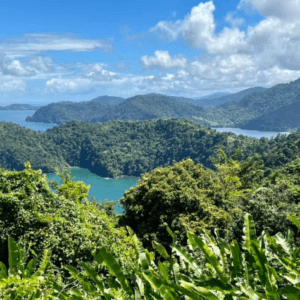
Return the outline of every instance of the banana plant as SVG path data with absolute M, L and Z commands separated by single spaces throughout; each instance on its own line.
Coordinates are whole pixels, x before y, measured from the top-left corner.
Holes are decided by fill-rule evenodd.
M 251 216 L 247 213 L 245 217 L 242 250 L 236 241 L 229 243 L 219 237 L 218 230 L 214 230 L 215 238 L 204 229 L 200 237 L 191 232 L 187 232 L 188 242 L 188 247 L 184 247 L 179 244 L 170 228 L 166 228 L 173 239 L 171 246 L 173 255 L 168 254 L 165 248 L 157 242 L 152 243 L 154 248 L 165 259 L 156 265 L 152 256 L 145 251 L 131 229 L 127 228 L 133 240 L 135 247 L 135 273 L 134 278 L 126 278 L 116 260 L 104 247 L 100 248 L 95 252 L 94 257 L 98 264 L 105 264 L 115 279 L 106 282 L 100 278 L 96 271 L 90 264 L 84 263 L 83 266 L 88 277 L 94 285 L 84 276 L 71 266 L 66 267 L 76 279 L 80 282 L 86 294 L 80 296 L 80 291 L 71 291 L 72 294 L 82 298 L 88 295 L 95 299 L 128 299 L 132 300 L 165 299 L 171 300 L 176 299 L 241 300 L 250 299 L 257 300 L 300 299 L 300 260 L 299 255 L 300 249 L 295 249 L 292 231 L 290 229 L 285 237 L 280 233 L 271 238 L 266 232 L 256 239 L 255 225 Z M 199 249 L 207 262 L 204 268 L 196 253 Z M 300 221 L 294 217 L 290 216 L 290 220 L 300 229 Z
M 9 237 L 8 242 L 9 257 L 8 258 L 9 267 L 8 270 L 4 263 L 0 262 L 0 293 L 1 299 L 27 299 L 42 299 L 44 291 L 45 279 L 44 274 L 50 260 L 50 251 L 45 250 L 39 267 L 37 268 L 39 261 L 38 257 L 33 258 L 26 264 L 28 257 L 28 252 L 23 249 L 20 244 L 16 243 L 13 238 Z M 48 297 L 43 299 L 54 299 Z

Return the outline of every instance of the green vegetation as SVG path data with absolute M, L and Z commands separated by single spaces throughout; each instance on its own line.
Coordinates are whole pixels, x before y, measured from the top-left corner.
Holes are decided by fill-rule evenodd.
M 24 246 L 29 248 L 36 253 L 42 253 L 46 249 L 51 250 L 51 257 L 50 264 L 53 269 L 63 271 L 62 266 L 69 264 L 77 267 L 82 262 L 91 261 L 93 248 L 98 244 L 109 247 L 111 251 L 123 258 L 123 263 L 130 265 L 130 257 L 133 250 L 132 244 L 126 236 L 123 228 L 117 228 L 117 220 L 112 216 L 107 215 L 104 210 L 98 208 L 98 204 L 87 200 L 89 186 L 85 186 L 82 182 L 73 182 L 65 171 L 65 177 L 57 171 L 64 183 L 58 187 L 53 181 L 51 185 L 55 190 L 56 194 L 52 192 L 45 178 L 41 176 L 41 171 L 32 170 L 29 161 L 22 172 L 0 170 L 0 224 L 1 228 L 0 235 L 0 261 L 7 265 L 8 259 L 7 238 L 12 237 Z
M 220 133 L 190 121 L 173 119 L 166 120 L 158 119 L 159 120 L 135 121 L 116 121 L 94 124 L 71 121 L 63 125 L 55 127 L 45 132 L 38 132 L 10 123 L 0 122 L 0 167 L 10 170 L 23 170 L 25 161 L 30 161 L 33 169 L 40 169 L 45 173 L 55 172 L 55 167 L 61 169 L 71 166 L 85 168 L 102 177 L 116 177 L 122 175 L 139 176 L 145 172 L 149 172 L 158 167 L 170 166 L 174 160 L 180 161 L 189 157 L 196 163 L 201 163 L 204 168 L 215 168 L 209 157 L 216 157 L 218 147 L 222 147 L 226 155 L 230 158 L 239 147 L 245 150 L 238 159 L 245 160 L 258 153 L 265 164 L 265 171 L 287 163 L 295 159 L 300 153 L 299 132 L 288 135 L 279 135 L 274 139 L 261 138 L 260 140 L 231 133 Z
M 97 98 L 91 101 L 78 103 L 66 102 L 53 103 L 37 110 L 33 116 L 27 117 L 27 121 L 50 123 L 54 123 L 61 125 L 69 121 L 79 121 L 93 123 L 102 123 L 114 120 L 131 121 L 154 119 L 162 118 L 167 119 L 176 118 L 189 120 L 205 126 L 222 127 L 234 127 L 255 130 L 278 131 L 297 130 L 300 126 L 299 104 L 300 86 L 300 78 L 287 84 L 279 84 L 267 89 L 258 87 L 247 89 L 235 94 L 225 96 L 215 99 L 210 99 L 211 103 L 210 105 L 205 104 L 208 100 L 202 100 L 190 99 L 182 97 L 172 97 L 159 94 L 138 95 L 124 100 L 107 100 Z M 119 103 L 112 106 L 104 103 Z M 204 105 L 208 107 L 201 107 Z
M 256 156 L 238 163 L 239 150 L 228 160 L 224 152 L 219 148 L 218 155 L 214 160 L 215 171 L 207 169 L 189 159 L 176 163 L 171 167 L 154 169 L 151 173 L 142 175 L 138 186 L 127 191 L 124 198 L 125 212 L 123 216 L 109 215 L 97 203 L 86 201 L 89 187 L 80 182 L 74 182 L 66 171 L 62 174 L 56 170 L 63 181 L 61 187 L 53 182 L 49 185 L 39 171 L 34 171 L 28 161 L 25 165 L 25 170 L 20 172 L 0 169 L 0 220 L 1 232 L 0 299 L 86 299 L 132 300 L 169 299 L 237 300 L 244 299 L 300 299 L 300 276 L 299 243 L 300 227 L 299 184 L 300 158 L 272 171 L 268 176 L 264 173 L 262 161 Z M 50 191 L 50 186 L 56 190 L 56 194 Z M 137 233 L 129 226 L 135 226 Z M 158 226 L 152 223 L 156 220 Z
M 73 103 L 67 102 L 53 103 L 43 107 L 35 112 L 33 116 L 26 117 L 26 121 L 50 123 L 61 125 L 69 121 L 79 121 L 92 123 L 105 122 L 113 120 L 134 121 L 162 118 L 166 119 L 175 118 L 185 118 L 203 125 L 209 125 L 213 123 L 202 118 L 203 108 L 190 104 L 179 101 L 172 97 L 156 94 L 149 94 L 147 95 L 140 95 L 126 99 L 118 104 L 113 106 L 99 102 L 97 99 L 87 102 Z

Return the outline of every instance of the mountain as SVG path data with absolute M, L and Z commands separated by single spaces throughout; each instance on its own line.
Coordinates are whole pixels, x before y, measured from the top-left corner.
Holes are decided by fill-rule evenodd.
M 220 93 L 215 93 L 211 94 L 198 98 L 193 98 L 196 100 L 213 99 L 216 99 L 221 97 L 231 95 L 231 93 L 227 93 L 224 92 Z
M 260 87 L 254 87 L 252 88 L 246 89 L 241 91 L 237 93 L 232 94 L 215 99 L 213 99 L 211 100 L 215 107 L 221 106 L 220 107 L 222 108 L 226 108 L 233 105 L 236 105 L 238 101 L 239 101 L 244 97 L 254 92 L 261 92 L 267 90 L 266 88 Z
M 203 125 L 209 126 L 214 124 L 201 117 L 203 113 L 204 109 L 200 107 L 180 101 L 168 96 L 157 94 L 150 94 L 146 95 L 139 95 L 123 100 L 119 104 L 113 105 L 101 103 L 95 99 L 87 102 L 73 103 L 67 103 L 63 102 L 53 103 L 43 107 L 35 112 L 33 116 L 26 118 L 26 121 L 35 122 L 54 123 L 60 125 L 68 121 L 78 121 L 94 123 L 101 122 L 106 122 L 112 120 L 134 121 L 152 119 L 163 118 L 167 119 L 172 118 L 185 118 Z
M 267 88 L 259 87 L 253 87 L 233 94 L 227 93 L 216 93 L 199 98 L 195 98 L 193 99 L 181 97 L 176 97 L 176 99 L 185 102 L 195 105 L 199 106 L 208 107 L 216 107 L 222 105 L 220 108 L 226 108 L 233 105 L 236 105 L 238 101 L 239 101 L 245 96 L 254 92 L 261 91 L 265 91 L 266 89 Z
M 97 101 L 92 101 L 76 103 L 75 102 L 65 101 L 56 103 L 52 103 L 48 105 L 42 107 L 36 111 L 33 115 L 26 118 L 26 121 L 30 122 L 34 122 L 53 123 L 59 125 L 71 120 L 75 120 L 85 122 L 89 122 L 93 118 L 104 115 L 109 111 L 112 106 L 108 104 L 104 104 Z
M 91 100 L 92 101 L 100 102 L 101 103 L 105 104 L 116 105 L 120 103 L 125 99 L 120 97 L 109 96 L 105 95 L 106 96 L 101 96 Z
M 197 120 L 199 114 L 203 109 L 188 103 L 184 103 L 171 97 L 159 94 L 149 94 L 145 95 L 139 95 L 129 98 L 125 100 L 121 103 L 115 106 L 108 113 L 103 116 L 95 118 L 90 121 L 93 123 L 102 122 L 106 122 L 112 120 L 121 120 L 125 121 L 134 120 L 142 120 L 162 118 L 168 119 L 173 118 L 185 118 L 191 120 Z M 209 125 L 210 123 L 204 120 L 199 119 L 203 125 Z
M 280 132 L 294 130 L 300 130 L 300 96 L 299 100 L 289 105 L 283 106 L 278 109 L 274 111 L 253 119 L 245 123 L 240 125 L 240 128 L 245 129 L 252 130 L 267 131 L 271 130 Z
M 273 168 L 296 158 L 300 155 L 299 133 L 294 133 L 271 140 L 252 138 L 227 132 L 221 133 L 187 120 L 170 119 L 166 120 L 160 119 L 152 119 L 144 121 L 114 121 L 94 124 L 83 122 L 71 121 L 43 132 L 37 132 L 13 123 L 0 122 L 0 168 L 11 170 L 24 170 L 24 162 L 29 161 L 34 169 L 40 169 L 45 173 L 51 173 L 55 171 L 55 167 L 62 168 L 70 166 L 75 166 L 87 169 L 99 176 L 106 177 L 115 177 L 123 175 L 139 176 L 156 168 L 171 165 L 173 160 L 180 161 L 189 157 L 197 163 L 201 163 L 205 168 L 214 168 L 210 156 L 216 157 L 218 147 L 222 146 L 228 158 L 238 149 L 245 149 L 239 159 L 247 159 L 256 153 L 260 154 L 266 168 Z
M 0 110 L 37 110 L 43 106 L 35 106 L 27 104 L 12 104 L 4 107 L 0 106 Z

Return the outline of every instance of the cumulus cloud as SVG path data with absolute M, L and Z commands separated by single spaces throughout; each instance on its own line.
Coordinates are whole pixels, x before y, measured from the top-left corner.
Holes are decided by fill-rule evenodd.
M 168 52 L 169 51 L 163 51 L 157 50 L 154 57 L 151 57 L 147 55 L 142 56 L 141 59 L 144 69 L 161 68 L 166 69 L 170 69 L 176 67 L 180 68 L 184 68 L 186 64 L 187 60 L 186 58 L 181 55 L 175 56 L 177 57 L 172 58 Z
M 225 21 L 230 24 L 234 27 L 238 27 L 242 25 L 245 21 L 244 19 L 240 18 L 236 18 L 235 19 L 234 14 L 235 13 L 231 12 L 227 14 L 225 18 Z
M 3 55 L 1 55 L 0 58 L 0 72 L 4 75 L 17 76 L 15 77 L 24 76 L 31 76 L 35 75 L 35 74 L 34 70 L 31 70 L 27 68 L 18 60 L 11 60 L 6 57 Z
M 117 73 L 111 72 L 104 69 L 103 68 L 103 64 L 87 64 L 83 66 L 80 77 L 91 79 L 89 80 L 102 81 L 110 81 L 114 78 L 116 78 Z
M 24 80 L 17 79 L 5 78 L 0 77 L 0 92 L 7 93 L 13 93 L 24 92 L 26 89 L 26 84 Z
M 297 20 L 300 18 L 300 5 L 299 0 L 290 0 L 286 1 L 280 0 L 241 0 L 238 6 L 239 9 L 245 9 L 249 6 L 256 10 L 266 17 L 275 17 L 279 19 L 286 20 L 286 21 Z
M 181 34 L 192 48 L 196 48 L 200 49 L 205 48 L 210 54 L 219 53 L 231 53 L 244 46 L 244 41 L 245 33 L 235 28 L 230 29 L 226 27 L 223 30 L 218 36 L 215 33 L 216 26 L 213 13 L 216 8 L 212 1 L 204 3 L 199 3 L 199 5 L 192 8 L 191 13 L 186 16 L 183 20 L 178 20 L 174 22 L 170 21 L 161 21 L 154 27 L 150 29 L 151 32 L 162 31 L 168 34 L 172 40 L 176 40 Z
M 13 57 L 21 57 L 31 55 L 36 53 L 40 53 L 48 51 L 92 51 L 99 50 L 109 53 L 113 51 L 113 44 L 112 40 L 88 39 L 83 39 L 69 34 L 61 35 L 55 34 L 37 33 L 32 34 L 26 34 L 19 38 L 8 38 L 0 40 L 0 52 L 4 53 L 8 56 Z

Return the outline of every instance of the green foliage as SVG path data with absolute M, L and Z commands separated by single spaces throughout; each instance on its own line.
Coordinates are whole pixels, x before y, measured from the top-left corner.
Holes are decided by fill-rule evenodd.
M 95 203 L 90 203 L 86 198 L 89 187 L 84 186 L 82 182 L 73 182 L 68 175 L 65 179 L 61 174 L 64 183 L 57 190 L 57 195 L 52 192 L 45 178 L 40 176 L 41 172 L 32 170 L 30 164 L 26 162 L 26 169 L 21 172 L 0 170 L 0 224 L 1 228 L 0 235 L 0 261 L 8 264 L 7 240 L 10 235 L 23 245 L 28 246 L 37 253 L 42 253 L 46 249 L 50 249 L 52 253 L 51 258 L 51 269 L 60 271 L 62 266 L 67 264 L 77 266 L 82 262 L 92 261 L 92 250 L 98 245 L 106 246 L 122 260 L 121 264 L 127 266 L 127 272 L 130 272 L 130 263 L 133 247 L 125 233 L 125 229 L 117 228 L 117 217 L 107 215 L 104 210 L 100 210 Z
M 299 248 L 294 248 L 292 231 L 288 231 L 286 237 L 279 233 L 272 237 L 265 233 L 256 239 L 255 227 L 252 217 L 246 213 L 244 220 L 244 242 L 242 251 L 236 241 L 229 243 L 220 238 L 217 230 L 214 237 L 204 229 L 200 237 L 191 232 L 187 232 L 188 242 L 188 247 L 183 247 L 178 244 L 176 237 L 168 227 L 167 229 L 173 240 L 171 246 L 173 255 L 169 256 L 162 245 L 156 244 L 155 248 L 164 256 L 164 260 L 157 265 L 151 257 L 138 243 L 136 235 L 131 236 L 135 244 L 137 262 L 132 286 L 128 285 L 129 280 L 125 275 L 113 256 L 104 248 L 99 248 L 94 256 L 99 263 L 104 263 L 109 270 L 114 274 L 115 281 L 102 281 L 96 274 L 95 270 L 88 264 L 84 264 L 87 276 L 82 276 L 74 267 L 66 267 L 82 285 L 83 291 L 77 295 L 91 299 L 146 299 L 179 299 L 235 300 L 260 299 L 273 300 L 286 299 L 291 300 L 298 299 L 300 294 L 300 271 Z M 206 262 L 205 267 L 199 263 L 199 249 L 204 256 Z M 290 220 L 300 229 L 300 219 L 290 216 Z M 87 278 L 92 279 L 93 285 L 87 282 Z
M 166 247 L 170 242 L 170 238 L 165 232 L 165 226 L 169 226 L 178 236 L 179 242 L 186 245 L 186 232 L 191 230 L 197 233 L 204 228 L 212 233 L 214 228 L 219 228 L 221 237 L 228 241 L 235 239 L 241 243 L 243 217 L 245 213 L 251 213 L 255 221 L 259 235 L 264 231 L 274 234 L 291 226 L 286 214 L 296 213 L 300 217 L 300 207 L 298 203 L 299 195 L 299 179 L 300 159 L 290 164 L 294 167 L 294 177 L 289 170 L 289 165 L 281 170 L 288 173 L 283 184 L 282 182 L 274 184 L 274 174 L 281 174 L 280 168 L 272 174 L 269 179 L 264 174 L 262 161 L 256 156 L 240 163 L 236 160 L 241 151 L 239 151 L 228 161 L 225 152 L 219 149 L 219 156 L 214 160 L 217 171 L 205 170 L 200 164 L 196 165 L 190 158 L 171 167 L 159 168 L 150 173 L 146 173 L 141 176 L 137 186 L 126 191 L 121 201 L 124 208 L 124 212 L 120 219 L 120 225 L 132 227 L 147 249 L 150 249 L 152 240 L 158 241 Z M 300 234 L 296 232 L 296 244 L 300 246 Z
M 274 168 L 296 159 L 300 153 L 299 132 L 288 135 L 279 135 L 274 139 L 257 139 L 231 133 L 220 133 L 184 119 L 151 120 L 131 122 L 115 121 L 99 124 L 92 124 L 80 122 L 68 122 L 61 126 L 57 126 L 44 132 L 35 132 L 17 125 L 0 122 L 0 138 L 2 142 L 0 146 L 0 167 L 9 170 L 23 170 L 25 161 L 30 161 L 34 169 L 40 169 L 45 173 L 55 172 L 56 168 L 62 169 L 71 166 L 75 166 L 85 168 L 102 177 L 117 177 L 122 175 L 137 176 L 153 170 L 158 167 L 170 166 L 174 160 L 180 161 L 189 157 L 197 163 L 201 163 L 204 168 L 214 168 L 214 164 L 210 161 L 210 157 L 216 157 L 217 153 L 216 149 L 221 146 L 227 157 L 231 157 L 239 148 L 245 150 L 237 159 L 246 160 L 255 155 L 260 155 L 260 159 L 265 165 L 265 173 L 270 168 Z M 255 161 L 260 161 L 257 157 Z
M 21 245 L 16 243 L 13 238 L 9 237 L 8 239 L 9 259 L 9 269 L 7 270 L 6 266 L 0 261 L 0 295 L 1 299 L 14 300 L 21 299 L 54 299 L 53 295 L 52 295 L 54 279 L 53 275 L 46 270 L 49 264 L 50 258 L 50 254 L 48 250 L 44 251 L 41 261 L 39 262 L 40 258 L 36 256 L 28 262 L 30 249 L 25 250 Z

